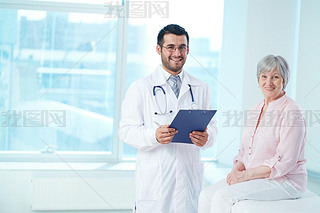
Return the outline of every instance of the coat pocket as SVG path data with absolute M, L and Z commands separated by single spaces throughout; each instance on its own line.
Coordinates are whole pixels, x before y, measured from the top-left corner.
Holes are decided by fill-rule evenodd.
M 136 199 L 139 200 L 157 200 L 162 194 L 162 174 L 160 166 L 154 165 L 144 165 L 137 168 L 136 173 Z

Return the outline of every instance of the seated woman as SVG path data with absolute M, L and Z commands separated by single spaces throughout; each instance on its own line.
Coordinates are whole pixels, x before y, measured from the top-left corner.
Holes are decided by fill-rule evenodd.
M 255 106 L 248 115 L 247 119 L 247 123 L 243 133 L 241 147 L 238 154 L 234 159 L 234 165 L 232 170 L 228 175 L 225 180 L 204 189 L 201 193 L 199 199 L 199 213 L 230 213 L 234 204 L 243 200 L 273 200 L 292 199 L 299 198 L 306 189 L 307 183 L 307 172 L 305 166 L 304 150 L 306 138 L 306 128 L 305 121 L 300 106 L 293 100 L 286 95 L 284 90 L 287 84 L 289 76 L 289 68 L 285 59 L 280 56 L 269 55 L 261 59 L 257 67 L 257 76 L 260 88 L 264 96 L 264 100 Z

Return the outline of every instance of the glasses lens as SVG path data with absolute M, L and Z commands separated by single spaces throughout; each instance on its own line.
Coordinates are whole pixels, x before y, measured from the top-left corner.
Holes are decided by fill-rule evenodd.
M 186 45 L 182 45 L 178 47 L 173 46 L 172 44 L 172 46 L 170 45 L 166 46 L 162 46 L 169 52 L 173 52 L 177 49 L 181 52 L 185 52 L 187 50 L 187 46 Z
M 181 52 L 185 52 L 187 50 L 187 46 L 183 45 L 179 46 L 179 51 Z
M 169 52 L 173 52 L 175 49 L 175 47 L 173 46 L 167 46 L 166 48 Z

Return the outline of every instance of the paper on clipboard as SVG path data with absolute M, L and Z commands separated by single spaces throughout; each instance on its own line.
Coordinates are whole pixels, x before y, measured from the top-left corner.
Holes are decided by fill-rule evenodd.
M 179 110 L 179 111 L 170 125 L 170 128 L 174 128 L 178 130 L 178 133 L 173 137 L 172 142 L 181 143 L 189 143 L 193 144 L 189 136 L 189 132 L 190 133 L 193 131 L 204 131 L 216 112 L 218 110 Z

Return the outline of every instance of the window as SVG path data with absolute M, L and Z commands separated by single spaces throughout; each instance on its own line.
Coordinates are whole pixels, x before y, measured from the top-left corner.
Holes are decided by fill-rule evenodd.
M 1 17 L 0 21 L 1 31 L 0 55 L 1 61 L 1 83 L 0 94 L 1 121 L 0 150 L 6 152 L 15 152 L 24 153 L 57 151 L 71 153 L 83 152 L 108 155 L 112 155 L 115 148 L 113 143 L 115 94 L 117 61 L 118 18 L 106 19 L 103 14 L 95 14 L 38 10 L 12 9 L 0 9 Z
M 113 1 L 109 2 L 69 1 L 60 1 L 53 3 L 42 1 L 26 1 L 20 5 L 19 1 L 3 3 L 0 14 L 0 120 L 1 124 L 0 135 L 0 156 L 9 156 L 20 157 L 27 154 L 33 160 L 44 154 L 56 151 L 71 159 L 80 160 L 96 159 L 104 160 L 109 159 L 118 160 L 135 158 L 136 150 L 118 141 L 117 130 L 120 114 L 121 97 L 129 84 L 153 71 L 156 65 L 161 62 L 155 50 L 157 32 L 168 23 L 177 23 L 186 28 L 190 36 L 190 55 L 184 68 L 190 73 L 208 83 L 212 87 L 213 107 L 217 107 L 218 93 L 216 79 L 218 75 L 221 40 L 223 0 L 204 1 L 200 4 L 178 0 L 176 1 Z M 207 12 L 206 19 L 218 20 L 207 26 L 199 24 L 203 12 Z M 203 153 L 205 157 L 212 157 L 212 150 Z M 53 156 L 51 160 L 59 160 Z M 194 16 L 189 16 L 190 11 Z

